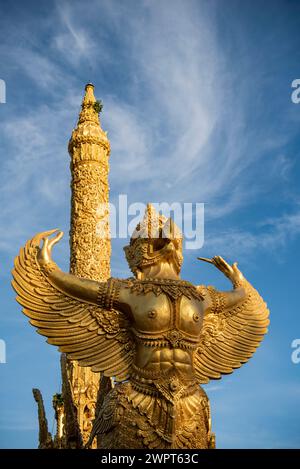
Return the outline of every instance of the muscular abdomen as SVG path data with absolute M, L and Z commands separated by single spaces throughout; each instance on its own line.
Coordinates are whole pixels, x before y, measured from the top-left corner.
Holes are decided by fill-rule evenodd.
M 138 345 L 137 349 L 138 348 L 136 356 L 136 364 L 139 368 L 143 368 L 149 371 L 167 371 L 172 368 L 188 374 L 192 371 L 192 352 L 178 348 L 157 348 Z

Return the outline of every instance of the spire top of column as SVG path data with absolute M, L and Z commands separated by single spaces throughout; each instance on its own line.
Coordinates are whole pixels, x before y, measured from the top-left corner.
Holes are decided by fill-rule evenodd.
M 82 107 L 92 105 L 96 102 L 96 99 L 94 95 L 94 86 L 92 83 L 88 83 L 85 87 L 85 93 L 82 104 Z
M 102 130 L 99 115 L 102 106 L 100 102 L 96 100 L 94 93 L 94 84 L 88 83 L 85 87 L 85 93 L 83 98 L 77 126 L 73 131 L 69 144 L 69 150 L 71 154 L 73 152 L 74 146 L 78 146 L 78 144 L 87 143 L 92 143 L 106 146 L 109 151 L 109 142 L 106 133 Z

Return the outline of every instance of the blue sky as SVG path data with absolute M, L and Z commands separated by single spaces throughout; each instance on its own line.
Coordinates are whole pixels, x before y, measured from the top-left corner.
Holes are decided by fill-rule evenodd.
M 1 203 L 0 244 L 1 315 L 0 337 L 7 344 L 7 364 L 0 364 L 0 448 L 36 448 L 38 435 L 36 407 L 31 394 L 31 387 L 39 387 L 44 395 L 50 430 L 53 424 L 52 395 L 60 389 L 59 353 L 30 327 L 16 302 L 10 284 L 10 270 L 20 246 L 37 232 L 56 227 L 68 232 L 70 205 L 68 140 L 77 119 L 85 83 L 94 82 L 97 97 L 103 99 L 102 127 L 108 131 L 112 149 L 110 181 L 112 202 L 121 194 L 127 194 L 129 202 L 205 202 L 205 245 L 200 251 L 186 251 L 182 277 L 197 283 L 213 284 L 223 290 L 231 286 L 213 267 L 196 261 L 197 256 L 221 255 L 231 262 L 238 260 L 240 268 L 268 302 L 271 312 L 270 332 L 250 362 L 233 374 L 205 386 L 211 401 L 213 425 L 219 448 L 300 448 L 300 366 L 291 362 L 291 342 L 300 336 L 299 275 L 300 195 L 300 106 L 291 101 L 291 82 L 300 76 L 300 1 L 173 0 L 151 1 L 10 1 L 0 0 L 0 78 L 6 81 L 8 102 L 0 105 L 0 199 Z M 112 275 L 130 276 L 122 250 L 125 240 L 113 240 Z M 66 236 L 55 250 L 55 258 L 62 268 L 68 269 L 68 240 Z

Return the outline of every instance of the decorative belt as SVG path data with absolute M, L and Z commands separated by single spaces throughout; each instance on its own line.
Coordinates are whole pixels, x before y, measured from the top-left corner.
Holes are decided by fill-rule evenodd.
M 176 329 L 172 329 L 165 332 L 160 335 L 151 335 L 151 333 L 145 333 L 138 331 L 134 328 L 130 328 L 139 342 L 146 346 L 153 347 L 168 347 L 171 345 L 172 348 L 179 348 L 191 350 L 195 350 L 199 344 L 199 337 L 186 336 L 188 335 Z
M 132 364 L 132 370 L 130 380 L 133 389 L 144 394 L 153 396 L 154 397 L 163 397 L 167 400 L 173 403 L 179 399 L 193 394 L 200 388 L 194 377 L 189 378 L 183 377 L 178 371 L 173 369 L 166 373 L 159 371 L 159 372 L 144 370 Z

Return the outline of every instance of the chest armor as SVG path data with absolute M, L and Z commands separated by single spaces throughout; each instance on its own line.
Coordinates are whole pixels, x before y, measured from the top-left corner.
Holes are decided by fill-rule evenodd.
M 169 347 L 189 349 L 193 349 L 197 347 L 202 329 L 203 315 L 202 298 L 194 286 L 187 282 L 170 280 L 151 280 L 147 281 L 134 281 L 135 285 L 131 289 L 133 294 L 131 307 L 133 318 L 133 323 L 132 330 L 137 340 L 148 346 L 161 347 Z

